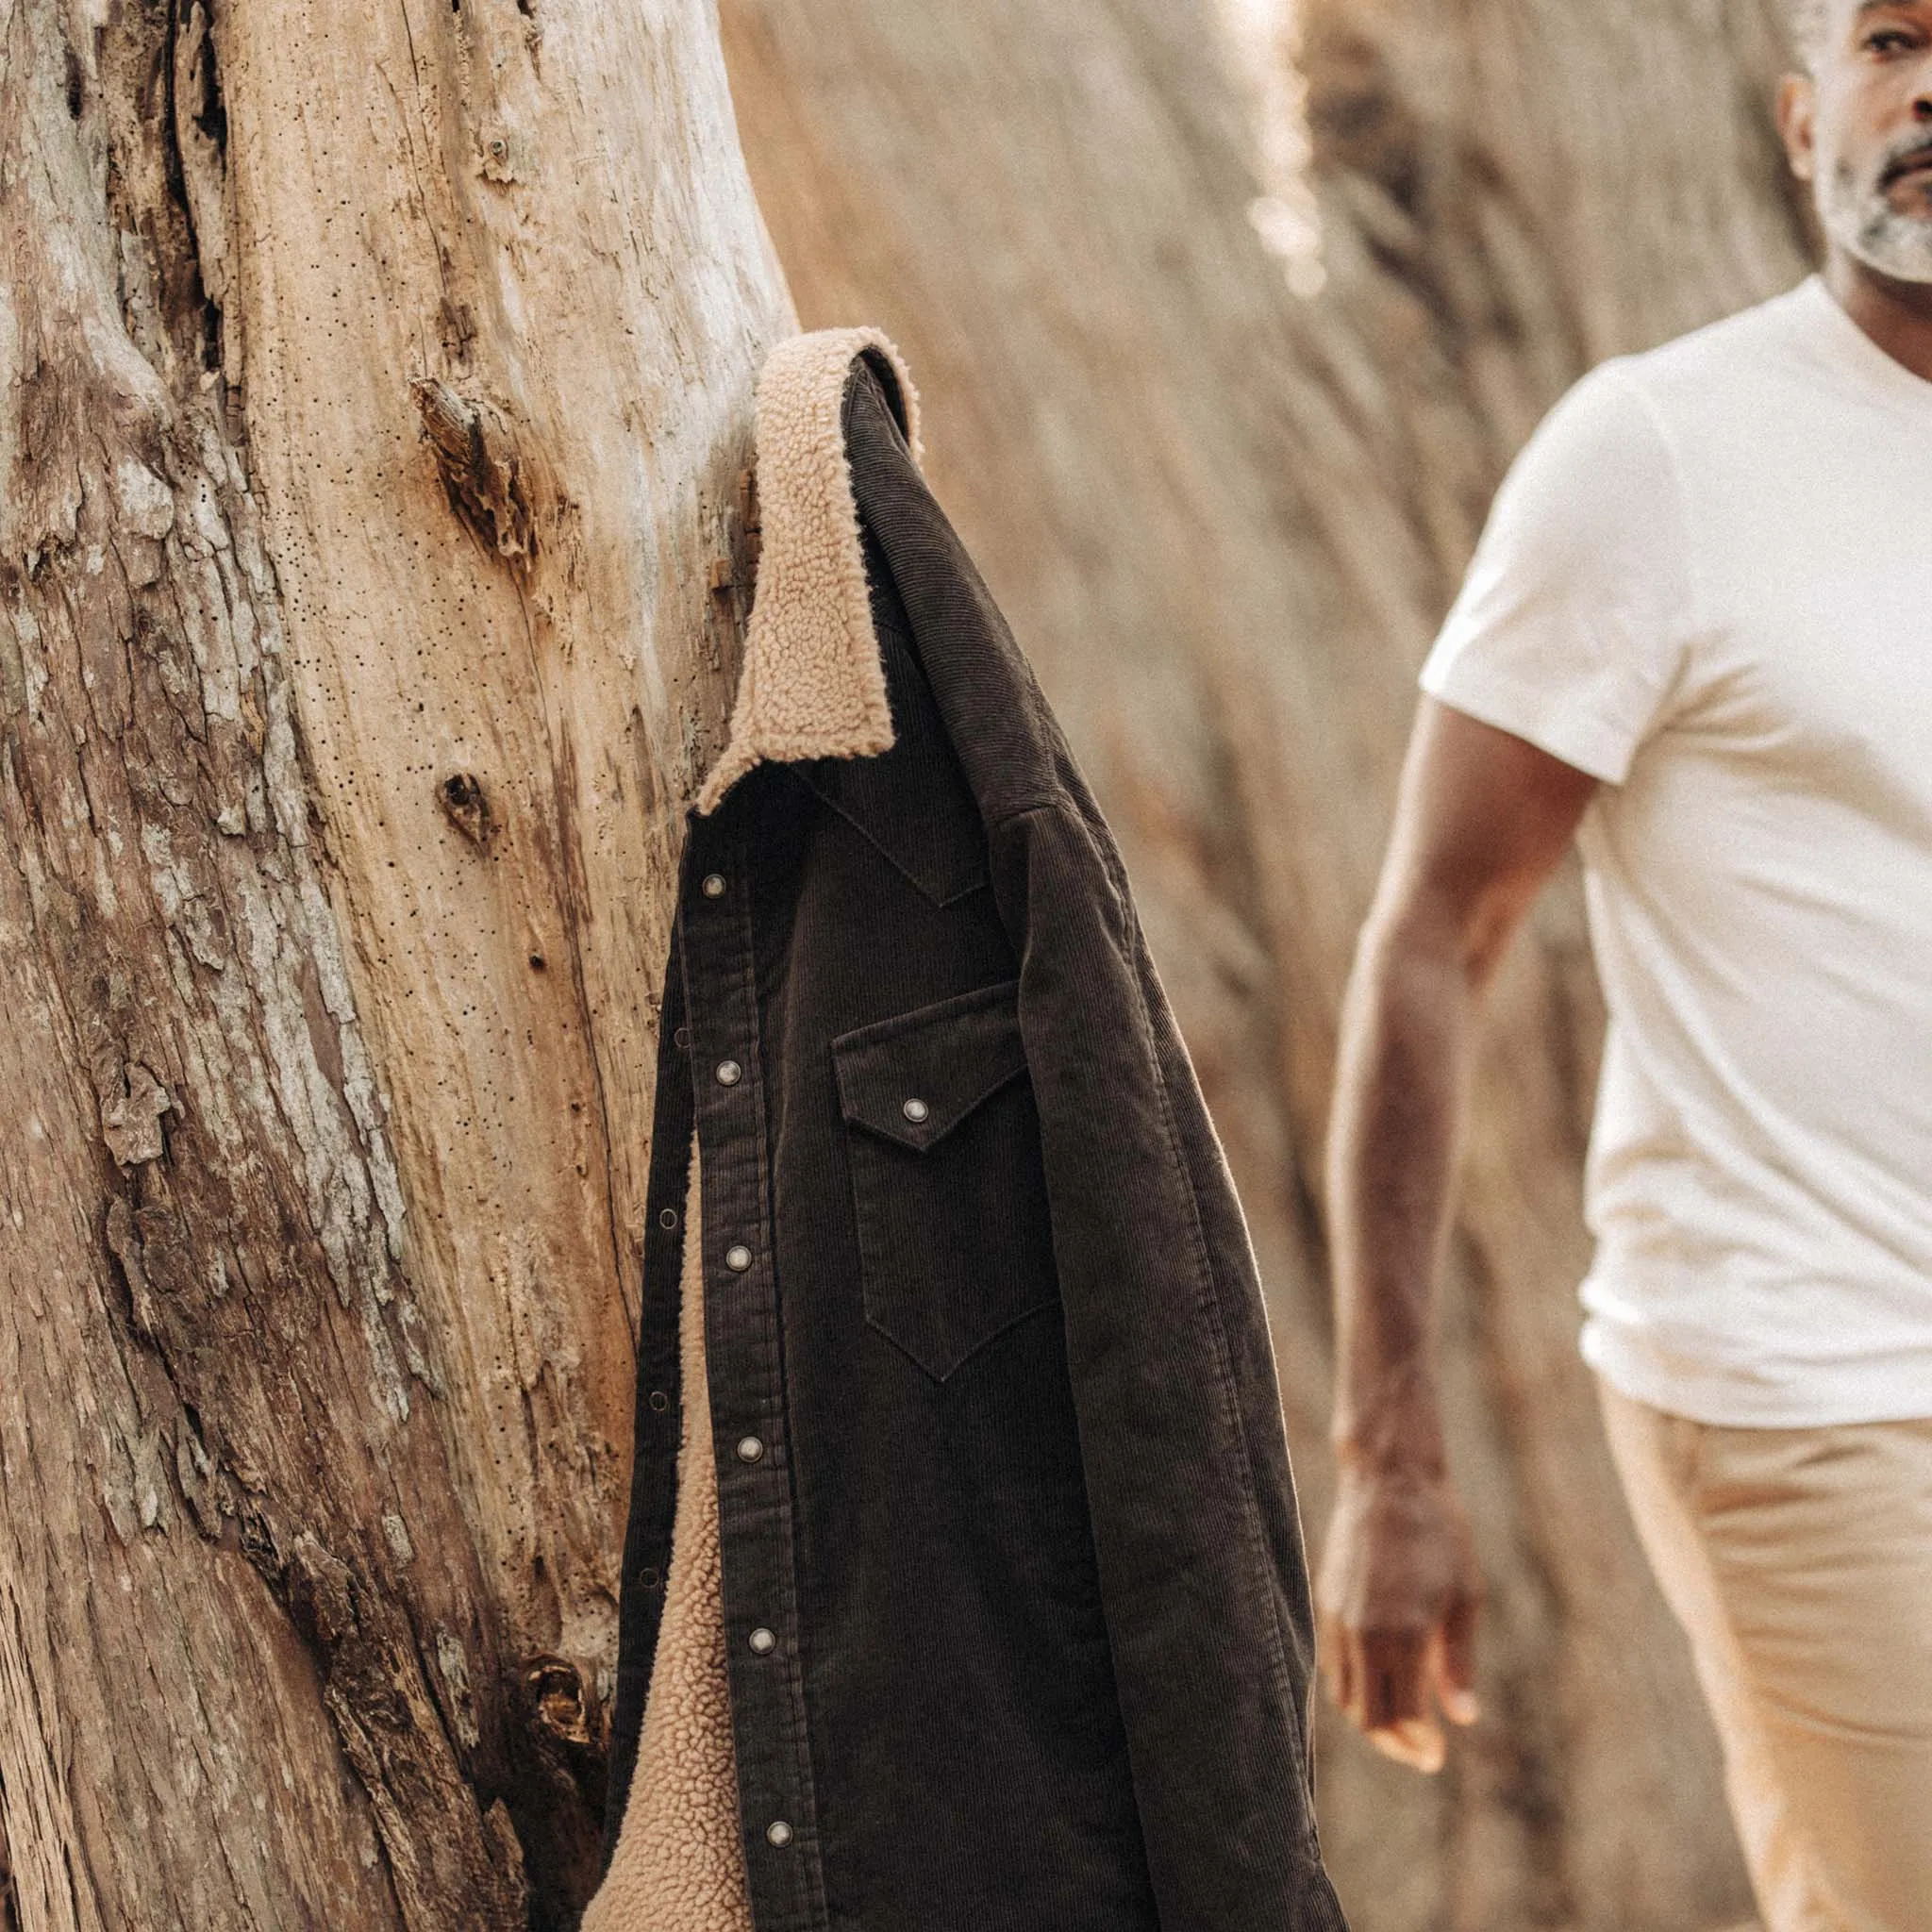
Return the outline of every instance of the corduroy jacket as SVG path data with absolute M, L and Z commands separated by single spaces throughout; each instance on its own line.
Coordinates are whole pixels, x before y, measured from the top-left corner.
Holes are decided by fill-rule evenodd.
M 1224 1159 L 1142 937 L 1116 846 L 1019 648 L 920 472 L 913 388 L 882 336 L 850 329 L 802 337 L 776 351 L 760 383 L 757 457 L 764 546 L 730 739 L 690 816 L 663 1003 L 603 1891 L 585 1924 L 602 1932 L 1336 1932 L 1344 1923 L 1318 1855 L 1307 1750 L 1312 1644 L 1307 1573 L 1256 1262 Z

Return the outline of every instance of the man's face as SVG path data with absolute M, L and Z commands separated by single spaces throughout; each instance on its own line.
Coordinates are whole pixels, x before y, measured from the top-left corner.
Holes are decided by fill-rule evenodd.
M 1788 79 L 1780 104 L 1780 122 L 1794 170 L 1811 184 L 1822 222 L 1832 242 L 1884 276 L 1932 285 L 1932 0 L 1824 0 L 1809 75 Z

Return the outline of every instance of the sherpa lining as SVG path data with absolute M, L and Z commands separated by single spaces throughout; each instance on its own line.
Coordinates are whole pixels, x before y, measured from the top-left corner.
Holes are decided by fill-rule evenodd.
M 719 1503 L 705 1353 L 698 1145 L 692 1138 L 681 1269 L 679 1345 L 684 1406 L 673 1542 L 666 1595 L 633 1783 L 606 1880 L 585 1914 L 580 1932 L 753 1932 L 738 1797 L 723 1608 Z
M 758 762 L 878 755 L 891 747 L 893 733 L 881 657 L 873 626 L 858 521 L 842 429 L 842 404 L 853 360 L 869 347 L 886 358 L 899 386 L 914 463 L 923 461 L 916 391 L 896 347 L 874 326 L 804 333 L 778 345 L 767 359 L 758 386 L 756 408 L 757 480 L 762 525 L 762 543 L 742 664 L 726 745 L 697 795 L 698 811 L 713 811 L 732 786 Z

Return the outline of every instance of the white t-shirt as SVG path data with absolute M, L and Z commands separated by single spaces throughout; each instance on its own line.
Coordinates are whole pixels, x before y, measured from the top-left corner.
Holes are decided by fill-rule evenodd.
M 1466 583 L 1423 671 L 1423 688 L 1455 708 L 1525 739 L 1603 780 L 1579 830 L 1591 936 L 1611 1017 L 1585 1185 L 1596 1259 L 1584 1286 L 1586 1358 L 1627 1395 L 1706 1423 L 1797 1427 L 1932 1415 L 1932 386 L 1876 347 L 1814 276 L 1788 294 L 1647 354 L 1607 362 L 1570 391 L 1522 453 L 1499 494 Z

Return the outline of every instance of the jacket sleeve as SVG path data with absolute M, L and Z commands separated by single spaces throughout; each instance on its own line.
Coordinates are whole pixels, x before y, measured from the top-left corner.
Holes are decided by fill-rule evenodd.
M 1345 1923 L 1318 1858 L 1306 1715 L 1313 1661 L 1309 1592 L 1258 1274 L 1232 1181 L 1135 917 L 1119 855 L 1060 730 L 987 587 L 917 470 L 874 369 L 861 360 L 847 394 L 847 441 L 857 504 L 889 567 L 940 712 L 987 832 L 992 890 L 1020 968 L 1020 1022 L 1036 1100 L 1074 1405 L 1106 1620 L 1143 1838 L 1164 1932 L 1340 1932 Z
M 1106 1616 L 1152 1879 L 1169 1932 L 1271 1925 L 1332 1932 L 1345 1924 L 1319 1859 L 1307 1756 L 1307 1708 L 1313 1659 L 1308 1589 L 1267 1329 L 1251 1247 L 1226 1167 L 1133 911 L 1117 852 L 1091 800 L 1065 795 L 988 825 L 993 891 L 1021 960 L 1019 1013 L 1037 1104 L 1068 1352 Z M 1287 1895 L 1298 1903 L 1290 1922 L 1263 1909 Z M 1237 1846 L 1231 1858 L 1202 1859 L 1200 1846 Z

